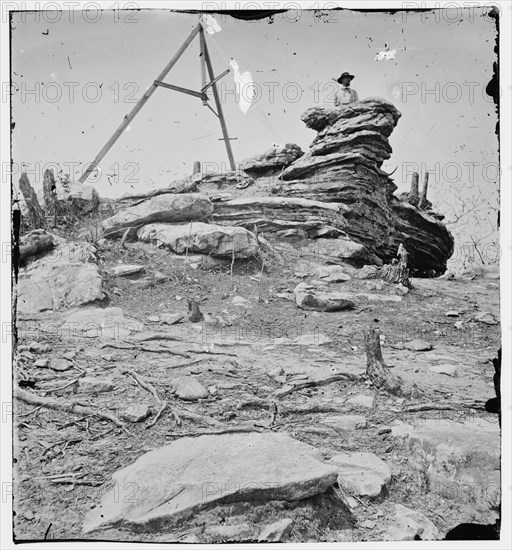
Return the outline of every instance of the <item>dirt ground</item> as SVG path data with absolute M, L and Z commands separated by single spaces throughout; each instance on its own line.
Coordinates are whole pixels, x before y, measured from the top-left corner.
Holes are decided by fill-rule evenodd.
M 99 257 L 105 273 L 119 263 L 144 265 L 146 274 L 129 277 L 105 276 L 109 305 L 123 308 L 125 315 L 144 323 L 146 331 L 168 333 L 182 339 L 167 345 L 181 355 L 104 347 L 97 338 L 68 339 L 54 331 L 40 332 L 36 328 L 65 317 L 65 311 L 18 319 L 18 347 L 14 378 L 39 395 L 78 400 L 81 404 L 116 414 L 129 404 L 154 406 L 152 395 L 120 370 L 127 367 L 148 379 L 172 408 L 201 414 L 205 422 L 182 418 L 179 427 L 168 409 L 151 428 L 148 421 L 127 424 L 128 433 L 108 421 L 17 403 L 14 413 L 15 427 L 14 533 L 17 541 L 77 539 L 120 541 L 189 541 L 208 542 L 207 527 L 225 522 L 261 525 L 282 517 L 283 509 L 295 522 L 286 542 L 383 540 L 382 526 L 393 513 L 391 503 L 399 503 L 427 515 L 443 533 L 458 523 L 475 519 L 467 506 L 428 489 L 425 468 L 399 438 L 378 431 L 398 418 L 409 422 L 438 417 L 440 410 L 418 412 L 404 419 L 403 407 L 419 400 L 415 397 L 398 399 L 372 388 L 364 374 L 366 366 L 362 331 L 369 326 L 378 326 L 385 339 L 382 344 L 384 360 L 407 383 L 420 387 L 425 401 L 477 403 L 472 409 L 465 406 L 442 412 L 443 418 L 455 422 L 489 416 L 483 409 L 484 400 L 494 396 L 492 359 L 500 345 L 500 328 L 471 321 L 474 314 L 484 310 L 499 314 L 499 281 L 471 280 L 413 279 L 410 292 L 400 301 L 375 301 L 357 297 L 355 310 L 322 313 L 299 310 L 293 301 L 292 290 L 303 280 L 294 273 L 301 262 L 312 260 L 298 243 L 275 243 L 275 254 L 263 264 L 255 260 L 194 269 L 169 252 L 141 243 L 128 243 L 123 250 L 116 241 L 100 248 Z M 202 513 L 169 532 L 137 532 L 124 528 L 108 528 L 85 536 L 80 532 L 85 514 L 97 505 L 102 494 L 108 489 L 111 475 L 143 454 L 183 436 L 212 430 L 206 419 L 214 419 L 231 428 L 252 426 L 260 430 L 285 431 L 319 449 L 327 459 L 344 450 L 371 451 L 390 464 L 393 476 L 388 490 L 374 501 L 361 497 L 359 506 L 349 511 L 334 491 L 304 501 L 222 505 Z M 288 408 L 315 402 L 337 405 L 340 411 L 366 415 L 368 427 L 345 433 L 326 422 L 329 413 L 279 414 L 270 428 L 268 408 L 273 401 Z M 362 375 L 357 381 L 345 381 L 297 390 L 275 401 L 271 393 L 282 385 L 267 375 L 267 370 L 280 365 L 290 377 L 308 374 L 327 374 L 334 369 Z M 165 389 L 170 377 L 191 374 L 207 388 L 217 384 L 218 392 L 199 403 L 181 402 Z M 461 373 L 457 379 L 429 372 L 429 353 L 408 351 L 402 344 L 416 338 L 431 342 L 435 353 L 457 359 Z M 221 317 L 227 324 L 223 333 L 215 323 L 164 325 L 155 318 L 164 313 L 187 312 L 187 298 L 198 300 L 202 313 Z M 61 390 L 42 389 L 63 386 L 85 372 L 87 376 L 108 377 L 115 382 L 112 392 L 75 395 L 73 383 Z M 346 282 L 329 284 L 329 289 L 356 293 L 396 295 L 392 284 L 377 292 L 370 281 L 354 279 Z M 36 359 L 56 357 L 74 350 L 73 369 L 61 372 L 33 366 Z M 359 394 L 374 395 L 372 410 L 350 410 L 344 404 L 349 396 Z M 51 346 L 48 353 L 29 352 L 25 346 L 34 341 Z M 168 280 L 146 284 L 137 281 L 158 271 Z M 235 295 L 249 300 L 246 308 L 232 303 Z M 448 310 L 457 310 L 461 315 L 456 319 L 445 316 Z M 377 523 L 372 529 L 360 525 L 367 518 Z M 455 321 L 464 321 L 461 329 L 454 328 Z

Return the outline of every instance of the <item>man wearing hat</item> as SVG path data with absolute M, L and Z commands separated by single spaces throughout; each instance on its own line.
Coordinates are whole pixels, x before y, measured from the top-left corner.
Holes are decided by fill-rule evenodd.
M 347 72 L 344 72 L 336 81 L 343 87 L 335 93 L 335 106 L 338 107 L 359 101 L 358 95 L 356 91 L 350 87 L 351 80 L 355 77 Z

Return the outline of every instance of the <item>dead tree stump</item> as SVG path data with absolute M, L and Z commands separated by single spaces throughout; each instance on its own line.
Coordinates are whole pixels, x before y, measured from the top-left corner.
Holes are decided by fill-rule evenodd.
M 403 384 L 401 379 L 392 375 L 388 368 L 385 364 L 382 355 L 380 343 L 380 335 L 379 330 L 370 326 L 364 333 L 364 337 L 367 359 L 367 363 L 366 374 L 372 383 L 377 388 L 382 389 L 394 395 L 402 395 L 403 391 Z
M 418 206 L 420 210 L 428 209 L 431 205 L 427 198 L 428 190 L 429 173 L 425 171 L 424 178 L 423 187 L 421 193 Z
M 199 306 L 197 302 L 193 300 L 188 300 L 188 314 L 189 320 L 193 323 L 201 322 L 204 318 L 203 314 L 200 310 Z
M 40 205 L 36 194 L 30 183 L 26 172 L 23 172 L 20 178 L 19 183 L 20 189 L 24 197 L 28 210 L 30 219 L 34 229 L 42 228 L 47 228 L 47 223 L 42 209 Z
M 419 202 L 419 175 L 416 171 L 412 175 L 411 185 L 409 195 L 409 200 L 408 202 L 412 205 L 417 206 Z

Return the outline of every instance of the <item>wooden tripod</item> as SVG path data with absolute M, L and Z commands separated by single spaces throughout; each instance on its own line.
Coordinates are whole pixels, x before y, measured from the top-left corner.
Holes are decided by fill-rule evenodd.
M 79 179 L 80 184 L 84 182 L 90 174 L 98 165 L 158 87 L 170 89 L 200 98 L 205 106 L 209 107 L 219 119 L 231 169 L 235 171 L 236 167 L 220 99 L 216 82 L 230 72 L 229 68 L 221 74 L 215 77 L 211 60 L 206 43 L 203 26 L 199 23 L 193 30 L 180 48 L 133 108 L 131 112 L 124 117 L 123 121 Z M 165 83 L 163 80 L 199 32 L 200 38 L 200 57 L 202 88 L 200 92 Z M 211 87 L 216 105 L 217 113 L 209 104 L 206 92 Z M 206 83 L 206 71 L 208 71 L 210 81 Z

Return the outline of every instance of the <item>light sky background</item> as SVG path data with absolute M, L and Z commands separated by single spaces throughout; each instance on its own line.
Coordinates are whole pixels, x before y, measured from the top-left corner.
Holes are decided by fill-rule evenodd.
M 494 21 L 481 8 L 420 13 L 360 13 L 347 10 L 334 12 L 292 11 L 262 21 L 246 22 L 215 14 L 222 31 L 206 37 L 216 75 L 223 72 L 233 57 L 243 71 L 249 71 L 262 93 L 246 115 L 242 114 L 233 94 L 223 95 L 223 90 L 235 90 L 232 72 L 222 79 L 223 106 L 236 162 L 267 149 L 275 143 L 295 142 L 305 151 L 317 133 L 306 128 L 299 115 L 311 106 L 331 106 L 332 78 L 347 70 L 356 76 L 352 84 L 361 98 L 379 96 L 395 104 L 403 115 L 390 139 L 394 154 L 382 167 L 389 172 L 398 167 L 393 177 L 400 190 L 408 189 L 413 165 L 431 171 L 429 198 L 434 202 L 474 196 L 481 189 L 481 216 L 496 216 L 486 204 L 497 205 L 498 141 L 494 131 L 497 117 L 492 99 L 484 93 L 491 76 L 496 34 Z M 85 164 L 91 161 L 134 105 L 126 101 L 130 96 L 139 99 L 196 25 L 199 16 L 157 9 L 118 13 L 103 11 L 96 22 L 87 21 L 80 13 L 61 12 L 60 21 L 57 13 L 12 15 L 12 81 L 20 89 L 12 96 L 13 134 L 12 152 L 16 184 L 21 170 L 26 168 L 35 187 L 41 188 L 43 168 L 61 165 L 66 173 L 71 163 L 83 163 L 70 178 L 77 181 Z M 163 187 L 174 179 L 191 174 L 194 159 L 228 170 L 227 157 L 218 120 L 197 98 L 159 88 L 101 163 L 102 176 L 91 179 L 101 195 L 111 197 Z M 188 88 L 200 90 L 199 41 L 197 37 L 164 80 Z M 375 56 L 386 47 L 397 50 L 393 60 L 375 61 Z M 488 234 L 489 225 L 483 222 L 481 227 L 470 227 L 474 234 Z M 98 101 L 85 101 L 83 92 L 94 98 L 99 89 L 102 95 Z M 23 88 L 39 92 L 23 96 Z M 69 97 L 71 86 L 67 82 L 78 83 Z M 421 93 L 437 87 L 438 93 Z M 269 83 L 276 83 L 271 97 Z M 118 172 L 118 180 L 106 175 Z M 53 101 L 60 89 L 61 99 Z

